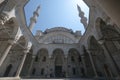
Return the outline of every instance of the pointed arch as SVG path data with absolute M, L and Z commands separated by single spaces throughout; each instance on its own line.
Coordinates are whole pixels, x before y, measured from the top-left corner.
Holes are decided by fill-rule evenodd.
M 118 27 L 116 25 L 108 24 L 105 23 L 101 18 L 97 18 L 96 22 L 100 23 L 98 24 L 100 25 L 96 25 L 96 30 L 100 32 L 97 32 L 97 34 L 101 34 L 102 36 L 98 39 L 104 41 L 104 45 L 106 49 L 107 53 L 108 52 L 116 66 L 119 71 L 120 69 L 120 57 L 119 59 L 120 55 L 119 52 L 120 54 L 120 49 L 119 51 L 120 47 L 120 33 L 118 29 L 117 31 Z
M 11 63 L 12 60 L 12 66 L 14 66 L 14 68 L 11 73 L 12 76 L 15 76 L 16 74 L 16 72 L 22 60 L 24 53 L 26 41 L 24 36 L 23 36 L 21 37 L 20 38 L 17 42 L 17 43 L 13 45 L 9 52 L 9 54 L 8 54 L 6 59 L 3 64 L 4 66 L 5 64 L 7 67 L 6 62 L 7 64 Z M 17 65 L 16 63 L 17 61 Z
M 95 71 L 98 76 L 104 76 L 103 66 L 105 63 L 105 57 L 106 59 L 104 52 L 104 50 L 103 49 L 94 36 L 89 36 L 88 41 L 88 49 L 90 53 L 88 54 L 90 54 L 92 59 L 93 65 L 95 67 Z
M 95 38 L 94 36 L 89 36 L 87 43 L 88 41 L 88 49 L 91 53 L 93 56 L 97 56 L 98 58 L 99 59 L 103 61 L 104 62 L 105 57 L 103 48 L 101 46 Z
M 84 58 L 83 56 L 84 60 L 86 69 L 86 76 L 89 77 L 93 77 L 94 75 L 94 73 L 92 65 L 89 54 L 85 46 L 83 44 L 82 46 L 83 54 Z
M 99 39 L 110 40 L 120 40 L 120 33 L 116 30 L 115 26 L 116 28 L 116 26 L 108 24 L 103 20 L 101 20 L 103 19 L 99 17 L 97 18 L 95 24 L 96 22 L 95 26 L 97 33 L 99 37 Z

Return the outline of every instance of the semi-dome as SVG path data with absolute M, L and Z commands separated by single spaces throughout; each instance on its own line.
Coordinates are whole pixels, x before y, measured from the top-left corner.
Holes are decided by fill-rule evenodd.
M 38 38 L 36 38 L 39 42 L 40 43 L 67 43 L 71 44 L 74 43 L 78 43 L 78 42 L 81 36 L 80 35 L 78 39 L 78 37 L 76 37 L 76 33 L 75 35 L 71 29 L 69 29 L 62 27 L 57 27 L 53 28 L 45 30 L 45 33 L 44 31 L 42 36 L 35 36 Z

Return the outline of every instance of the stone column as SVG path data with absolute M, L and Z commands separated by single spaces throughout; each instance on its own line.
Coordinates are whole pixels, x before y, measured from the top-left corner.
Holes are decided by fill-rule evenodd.
M 85 61 L 84 57 L 86 56 L 82 55 L 81 56 L 81 57 L 83 65 L 85 71 L 85 75 L 87 75 L 87 71 Z
M 32 60 L 30 64 L 30 65 L 27 76 L 28 78 L 30 76 L 33 65 L 34 61 L 36 56 L 34 55 L 32 56 Z
M 116 68 L 114 70 L 117 76 L 120 77 L 120 74 L 119 69 L 111 54 L 107 48 L 104 42 L 102 45 L 102 47 L 104 50 L 108 55 L 113 67 Z
M 24 64 L 28 51 L 29 50 L 24 50 L 24 55 L 20 64 L 16 73 L 16 77 L 19 77 L 20 74 Z
M 67 67 L 68 69 L 67 64 L 67 55 L 64 59 L 64 67 L 65 75 L 64 73 L 65 77 L 68 77 L 68 73 L 67 75 L 68 71 Z
M 50 61 L 50 56 L 48 56 L 47 63 L 47 69 L 46 67 L 47 71 L 47 78 L 50 78 L 50 66 L 51 68 Z
M 90 59 L 93 69 L 95 76 L 96 77 L 98 77 L 97 71 L 93 60 L 93 56 L 91 55 L 91 51 L 88 52 Z
M 12 47 L 12 45 L 16 42 L 13 40 L 9 40 L 8 43 L 8 45 L 1 59 L 0 60 L 0 67 L 6 58 L 9 52 Z
M 49 60 L 50 64 L 49 63 L 50 70 L 50 76 L 51 78 L 55 77 L 54 72 L 54 65 L 53 56 L 49 57 L 50 62 Z

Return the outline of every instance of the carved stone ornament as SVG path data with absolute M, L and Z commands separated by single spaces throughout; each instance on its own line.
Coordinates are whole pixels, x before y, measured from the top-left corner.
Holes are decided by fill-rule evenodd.
M 1 13 L 0 16 L 0 25 L 4 25 L 5 23 L 8 19 L 8 15 L 4 14 L 6 13 Z

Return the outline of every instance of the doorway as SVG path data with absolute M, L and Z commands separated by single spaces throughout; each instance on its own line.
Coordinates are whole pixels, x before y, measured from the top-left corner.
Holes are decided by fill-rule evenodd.
M 56 78 L 59 78 L 64 77 L 63 72 L 63 68 L 64 58 L 64 54 L 62 50 L 60 49 L 56 49 L 53 51 L 54 63 L 54 73 Z
M 57 78 L 62 77 L 62 66 L 55 66 L 55 77 L 59 77 Z

